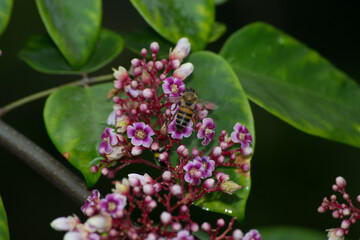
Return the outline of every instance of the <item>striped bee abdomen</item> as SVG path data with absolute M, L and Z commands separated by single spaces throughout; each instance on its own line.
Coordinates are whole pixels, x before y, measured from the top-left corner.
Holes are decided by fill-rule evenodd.
M 189 107 L 185 106 L 181 106 L 178 111 L 176 118 L 176 122 L 175 127 L 177 131 L 182 131 L 187 126 L 191 119 L 193 114 L 193 109 L 192 109 Z

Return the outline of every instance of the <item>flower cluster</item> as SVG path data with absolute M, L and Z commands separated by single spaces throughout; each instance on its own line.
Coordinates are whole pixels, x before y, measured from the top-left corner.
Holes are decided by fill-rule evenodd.
M 147 174 L 143 175 L 133 173 L 119 181 L 114 181 L 115 187 L 112 193 L 100 199 L 100 193 L 95 189 L 80 210 L 89 218 L 82 224 L 77 216 L 56 219 L 51 225 L 57 230 L 67 231 L 64 238 L 77 240 L 94 239 L 195 239 L 194 234 L 200 229 L 197 223 L 191 220 L 188 207 L 206 194 L 220 191 L 226 194 L 232 194 L 243 187 L 231 180 L 229 175 L 218 169 L 225 167 L 234 167 L 239 169 L 239 174 L 247 175 L 250 169 L 248 156 L 252 153 L 252 138 L 247 128 L 240 123 L 236 123 L 230 136 L 226 130 L 219 131 L 217 143 L 205 153 L 205 149 L 189 148 L 180 143 L 182 139 L 190 137 L 194 131 L 204 147 L 215 138 L 215 122 L 208 115 L 209 111 L 215 109 L 215 104 L 198 101 L 198 93 L 192 88 L 186 87 L 184 81 L 192 72 L 194 67 L 191 63 L 181 63 L 190 51 L 190 42 L 184 37 L 170 53 L 168 59 L 157 60 L 159 45 L 155 43 L 150 44 L 151 60 L 147 60 L 147 49 L 141 49 L 142 59 L 132 59 L 129 73 L 123 66 L 114 71 L 114 87 L 107 96 L 112 97 L 114 102 L 114 109 L 108 118 L 108 124 L 101 136 L 101 142 L 98 150 L 103 159 L 91 168 L 92 173 L 98 171 L 110 178 L 115 178 L 116 172 L 130 164 L 145 164 L 160 170 L 160 176 L 151 177 Z M 231 231 L 236 218 L 233 218 L 226 228 L 224 219 L 218 219 L 216 228 L 212 229 L 211 225 L 206 222 L 201 225 L 201 229 L 209 234 L 209 239 L 236 239 L 240 240 L 261 239 L 260 234 L 254 229 L 244 235 L 239 229 Z M 149 159 L 144 159 L 142 154 L 144 151 L 153 153 L 155 164 Z M 157 218 L 149 218 L 154 209 L 163 213 Z M 140 213 L 140 217 L 135 220 L 133 212 Z
M 348 234 L 350 226 L 355 223 L 360 217 L 360 195 L 357 196 L 356 199 L 358 207 L 354 206 L 354 205 L 348 193 L 347 194 L 345 188 L 347 183 L 343 177 L 340 176 L 336 178 L 335 182 L 332 186 L 333 191 L 340 193 L 345 202 L 343 203 L 339 203 L 335 194 L 330 196 L 330 200 L 325 197 L 321 205 L 318 209 L 318 212 L 323 213 L 328 210 L 332 211 L 332 216 L 337 219 L 337 218 L 342 219 L 341 226 L 337 228 L 328 229 L 328 240 L 343 240 L 346 234 Z

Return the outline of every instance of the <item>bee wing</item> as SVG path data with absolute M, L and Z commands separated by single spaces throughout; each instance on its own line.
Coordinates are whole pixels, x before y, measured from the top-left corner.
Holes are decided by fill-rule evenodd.
M 202 104 L 205 109 L 210 110 L 214 110 L 219 108 L 220 107 L 216 104 L 212 102 L 202 100 L 198 101 Z
M 170 96 L 166 98 L 167 101 L 172 102 L 177 104 L 178 103 L 181 101 L 181 97 L 179 96 Z

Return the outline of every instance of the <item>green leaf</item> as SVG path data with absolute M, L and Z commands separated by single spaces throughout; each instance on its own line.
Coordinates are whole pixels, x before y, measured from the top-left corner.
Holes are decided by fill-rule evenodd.
M 1 196 L 0 197 L 0 239 L 3 240 L 8 240 L 10 239 L 9 235 L 8 224 L 6 213 Z
M 193 51 L 200 50 L 205 47 L 209 37 L 215 16 L 215 9 L 213 0 L 194 0 L 190 1 L 186 0 L 175 0 L 171 1 L 167 0 L 131 0 L 131 2 L 137 10 L 152 28 L 165 38 L 175 44 L 180 38 L 185 37 L 189 38 Z
M 181 142 L 191 149 L 195 146 L 200 150 L 205 148 L 207 155 L 213 147 L 219 144 L 217 140 L 220 132 L 225 129 L 230 134 L 233 130 L 233 126 L 238 122 L 243 123 L 254 137 L 254 125 L 253 118 L 249 103 L 243 90 L 235 74 L 228 63 L 220 56 L 209 52 L 204 51 L 190 55 L 189 62 L 194 63 L 194 71 L 186 82 L 186 86 L 190 86 L 197 90 L 200 99 L 218 104 L 219 108 L 208 114 L 214 121 L 216 125 L 216 134 L 212 142 L 207 147 L 201 146 L 201 140 L 198 140 L 195 133 L 188 139 Z M 244 216 L 246 201 L 249 194 L 251 181 L 250 177 L 250 173 L 246 174 L 240 170 L 233 168 L 220 169 L 230 175 L 231 180 L 244 187 L 231 195 L 218 192 L 215 194 L 209 194 L 195 203 L 203 209 L 230 215 L 236 216 L 241 220 Z
M 85 64 L 94 48 L 97 41 L 100 30 L 102 13 L 102 0 L 63 0 L 59 1 L 49 0 L 36 0 L 37 6 L 44 24 L 49 34 L 66 59 L 73 68 L 77 69 L 81 67 Z
M 10 19 L 11 12 L 13 4 L 13 0 L 0 0 L 0 37 L 6 28 Z
M 215 42 L 217 40 L 225 33 L 227 28 L 226 25 L 226 24 L 219 22 L 214 22 L 214 24 L 213 24 L 210 36 L 208 40 L 209 43 Z
M 134 31 L 133 31 L 129 33 L 123 34 L 124 38 L 125 46 L 127 48 L 136 54 L 140 55 L 141 49 L 145 47 L 149 49 L 151 43 L 154 42 L 158 42 L 160 46 L 160 49 L 158 53 L 158 57 L 159 59 L 163 58 L 168 57 L 170 49 L 170 48 L 174 48 L 174 44 L 171 43 L 162 37 L 154 31 L 150 29 L 142 29 Z M 152 54 L 147 55 L 150 57 L 151 55 Z
M 51 40 L 47 35 L 40 35 L 32 36 L 21 50 L 19 53 L 19 57 L 36 70 L 46 73 L 55 74 L 74 74 L 89 73 L 97 70 L 109 63 L 121 53 L 123 49 L 123 41 L 120 35 L 112 31 L 103 28 L 99 36 L 99 40 L 94 50 L 89 59 L 84 66 L 79 69 L 75 70 L 69 65 Z
M 263 239 L 270 240 L 302 240 L 306 239 L 307 240 L 313 240 L 326 239 L 326 235 L 325 231 L 323 232 L 311 229 L 299 227 L 291 226 L 271 226 L 273 227 L 268 227 L 260 228 L 259 231 Z
M 360 89 L 356 82 L 331 64 L 317 53 L 284 33 L 265 23 L 255 23 L 249 25 L 233 34 L 227 41 L 221 50 L 221 54 L 230 64 L 236 73 L 248 97 L 257 104 L 276 116 L 302 131 L 314 135 L 348 144 L 360 148 Z
M 86 88 L 74 87 L 65 87 L 58 90 L 50 95 L 46 102 L 44 110 L 44 120 L 47 131 L 52 141 L 60 153 L 68 152 L 70 155 L 69 162 L 82 173 L 89 187 L 93 186 L 100 176 L 100 173 L 94 174 L 90 172 L 90 163 L 94 158 L 98 157 L 98 147 L 101 141 L 100 137 L 106 126 L 107 117 L 112 110 L 113 102 L 106 99 L 107 92 L 112 88 L 113 83 L 107 83 Z

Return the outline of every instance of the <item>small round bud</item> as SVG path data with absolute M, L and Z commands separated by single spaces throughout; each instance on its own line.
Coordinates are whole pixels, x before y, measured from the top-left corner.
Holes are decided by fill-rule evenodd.
M 153 200 L 147 205 L 150 210 L 151 210 L 157 207 L 157 202 Z
M 131 60 L 131 64 L 135 67 L 139 67 L 141 63 L 141 61 L 139 59 L 135 58 Z
M 253 151 L 253 150 L 251 146 L 247 146 L 249 147 L 243 148 L 240 149 L 240 153 L 245 156 L 251 155 Z
M 144 47 L 141 51 L 141 54 L 144 58 L 146 56 L 147 52 L 147 51 Z
M 183 150 L 181 155 L 184 157 L 190 156 L 188 155 L 190 154 L 188 149 L 185 149 Z
M 359 194 L 356 198 L 356 201 L 360 203 L 360 196 Z
M 211 230 L 211 226 L 208 222 L 204 222 L 201 226 L 201 229 L 205 232 L 210 232 Z
M 219 156 L 216 160 L 216 161 L 218 164 L 222 164 L 223 163 L 225 159 L 224 156 Z
M 337 237 L 343 237 L 344 235 L 344 231 L 342 229 L 338 228 L 335 233 Z
M 343 210 L 343 215 L 345 216 L 349 216 L 351 212 L 350 209 L 346 208 Z
M 211 178 L 207 179 L 206 179 L 203 184 L 205 188 L 205 189 L 209 190 L 212 189 L 215 183 L 215 180 Z
M 218 147 L 214 147 L 212 152 L 215 157 L 219 157 L 222 153 L 222 151 L 221 147 L 217 146 Z
M 149 233 L 146 238 L 146 240 L 154 240 L 158 239 L 156 234 L 154 233 Z
M 150 45 L 150 49 L 153 53 L 157 53 L 159 51 L 160 47 L 158 43 L 156 42 L 152 42 Z
M 245 172 L 249 171 L 250 169 L 250 165 L 247 163 L 245 163 L 241 165 L 241 169 Z
M 139 86 L 139 85 L 138 81 L 133 80 L 132 82 L 131 80 L 131 87 L 135 89 Z
M 218 172 L 217 174 L 216 172 L 215 178 L 220 181 L 226 181 L 230 179 L 229 175 L 226 174 L 222 172 Z
M 165 211 L 161 213 L 160 218 L 161 222 L 165 225 L 167 225 L 171 223 L 172 218 L 171 214 Z
M 339 211 L 336 210 L 332 212 L 333 219 L 334 218 L 339 218 L 340 216 L 340 215 Z
M 336 195 L 332 194 L 330 197 L 330 199 L 332 202 L 336 201 L 337 198 Z
M 175 223 L 172 223 L 172 230 L 177 231 L 179 231 L 181 228 L 181 224 L 177 222 L 173 222 Z
M 172 178 L 172 173 L 169 171 L 164 171 L 162 175 L 163 180 L 166 182 L 170 182 Z
M 184 145 L 180 145 L 177 149 L 178 156 L 179 154 L 180 156 L 185 149 L 185 146 Z
M 157 142 L 153 142 L 151 146 L 151 150 L 156 151 L 158 151 L 160 146 L 159 147 L 159 143 Z
M 163 162 L 167 161 L 168 157 L 168 153 L 166 152 L 162 152 L 164 153 L 159 154 L 159 160 Z
M 143 103 L 141 104 L 140 105 L 140 111 L 142 112 L 146 112 L 148 109 L 147 104 Z
M 156 183 L 153 185 L 155 192 L 161 192 L 159 191 L 163 188 L 162 187 L 160 183 Z
M 196 222 L 192 222 L 190 227 L 192 232 L 197 232 L 199 230 L 199 226 Z
M 219 228 L 222 228 L 225 224 L 225 223 L 224 219 L 220 218 L 221 219 L 218 219 L 216 223 Z
M 135 76 L 139 76 L 142 75 L 142 69 L 140 67 L 136 67 L 134 70 L 134 74 Z
M 92 166 L 90 169 L 91 172 L 94 173 L 98 172 L 99 169 L 98 166 Z
M 228 147 L 228 143 L 224 142 L 222 142 L 220 143 L 220 147 L 222 150 L 226 150 Z
M 338 186 L 335 184 L 332 185 L 332 190 L 334 191 L 338 191 L 339 187 L 338 189 Z
M 50 223 L 50 226 L 54 229 L 58 231 L 69 231 L 70 229 L 70 224 L 68 220 L 68 218 L 64 217 L 61 217 L 57 218 Z
M 143 98 L 149 99 L 153 98 L 154 95 L 152 90 L 148 88 L 147 88 L 143 90 L 142 95 L 145 97 Z
M 230 155 L 230 160 L 233 161 L 236 159 L 236 155 L 234 153 Z
M 182 205 L 180 208 L 180 212 L 183 214 L 187 214 L 188 211 L 188 207 L 186 205 Z
M 105 167 L 101 169 L 101 173 L 105 176 L 107 175 L 109 171 L 108 168 Z
M 131 151 L 131 153 L 133 156 L 137 156 L 141 154 L 143 150 L 143 148 L 139 146 L 134 146 Z
M 319 206 L 321 207 L 318 207 L 317 211 L 320 213 L 322 213 L 326 212 L 326 210 L 323 206 Z
M 155 69 L 159 71 L 160 70 L 162 69 L 164 65 L 163 64 L 161 61 L 156 61 L 155 64 Z
M 192 155 L 195 157 L 199 155 L 199 151 L 195 146 L 192 150 Z
M 137 186 L 135 187 L 133 187 L 133 191 L 137 196 L 141 191 L 141 189 Z
M 345 200 L 349 200 L 350 197 L 349 194 L 345 193 L 343 195 L 343 199 Z
M 242 231 L 239 229 L 235 229 L 232 234 L 233 239 L 236 240 L 241 240 L 243 237 L 244 236 Z
M 149 203 L 153 200 L 151 196 L 147 195 L 144 199 L 145 203 Z
M 180 196 L 182 192 L 181 190 L 181 186 L 177 184 L 174 185 L 170 187 L 170 192 L 175 196 Z
M 175 69 L 179 68 L 180 64 L 180 61 L 177 59 L 170 61 L 170 67 L 171 69 Z
M 154 188 L 152 184 L 146 184 L 143 186 L 143 190 L 146 195 L 151 195 L 155 194 L 155 192 Z
M 165 74 L 161 74 L 159 78 L 161 79 L 159 80 L 163 80 L 162 81 L 166 79 L 166 75 Z
M 335 183 L 336 181 L 336 185 L 340 188 L 344 188 L 346 186 L 346 182 L 344 178 L 340 176 L 338 178 L 337 176 Z

